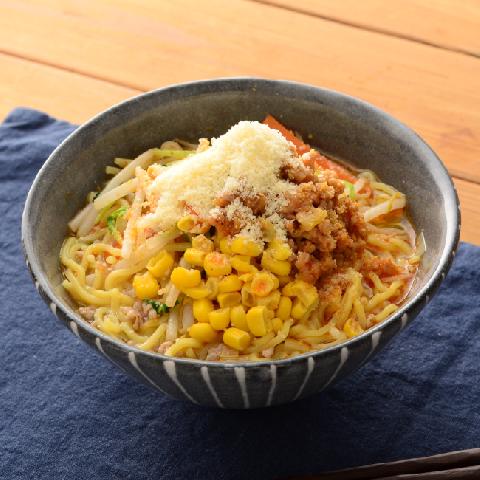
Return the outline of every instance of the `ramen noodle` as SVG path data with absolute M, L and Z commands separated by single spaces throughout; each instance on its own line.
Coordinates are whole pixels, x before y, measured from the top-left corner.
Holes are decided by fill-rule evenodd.
M 394 314 L 409 290 L 425 247 L 406 215 L 406 196 L 381 180 L 371 171 L 351 169 L 320 154 L 269 115 L 263 123 L 241 121 L 215 140 L 200 139 L 197 145 L 173 139 L 132 159 L 118 158 L 105 171 L 111 178 L 100 192 L 90 192 L 87 204 L 70 223 L 71 234 L 61 247 L 60 258 L 64 275 L 63 286 L 76 303 L 81 316 L 104 334 L 139 349 L 171 356 L 214 361 L 252 361 L 282 359 L 310 351 L 328 348 L 361 334 Z

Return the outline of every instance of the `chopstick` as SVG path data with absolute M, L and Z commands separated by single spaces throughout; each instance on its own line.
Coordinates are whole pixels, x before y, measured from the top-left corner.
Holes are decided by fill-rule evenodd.
M 388 463 L 382 463 L 329 472 L 316 475 L 289 477 L 289 480 L 442 480 L 453 480 L 480 479 L 480 448 L 462 450 L 426 457 L 422 457 Z

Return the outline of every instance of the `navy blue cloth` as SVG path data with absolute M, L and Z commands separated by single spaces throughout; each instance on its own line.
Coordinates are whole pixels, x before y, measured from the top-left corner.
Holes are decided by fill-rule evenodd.
M 255 411 L 224 411 L 204 408 L 169 399 L 135 382 L 84 345 L 54 318 L 33 287 L 22 256 L 20 241 L 20 218 L 26 193 L 37 171 L 52 150 L 75 127 L 33 110 L 17 109 L 11 113 L 0 127 L 0 200 L 2 215 L 0 237 L 0 479 L 38 479 L 266 479 L 443 452 L 480 446 L 480 385 L 479 366 L 480 326 L 480 249 L 466 243 L 461 246 L 452 269 L 439 293 L 419 317 L 384 350 L 360 370 L 322 394 L 290 405 Z

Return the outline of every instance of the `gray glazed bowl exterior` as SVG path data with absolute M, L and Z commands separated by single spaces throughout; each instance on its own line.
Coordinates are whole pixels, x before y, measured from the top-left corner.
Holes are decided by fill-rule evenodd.
M 286 403 L 317 393 L 353 372 L 382 348 L 413 319 L 430 300 L 448 271 L 458 244 L 460 219 L 458 199 L 454 186 L 444 166 L 431 149 L 412 131 L 390 116 L 365 102 L 336 92 L 298 83 L 251 78 L 230 78 L 186 83 L 156 90 L 123 102 L 100 114 L 76 130 L 53 152 L 37 175 L 26 201 L 22 222 L 22 236 L 27 263 L 37 289 L 54 314 L 79 338 L 131 376 L 165 394 L 202 405 L 235 409 L 264 407 Z M 328 154 L 349 161 L 358 167 L 372 169 L 384 180 L 407 194 L 409 213 L 418 230 L 423 231 L 427 246 L 417 278 L 408 299 L 398 311 L 385 322 L 343 344 L 286 360 L 251 363 L 220 363 L 172 358 L 142 351 L 119 342 L 94 329 L 76 313 L 75 306 L 61 286 L 62 276 L 58 258 L 60 247 L 67 232 L 67 223 L 83 205 L 86 194 L 104 180 L 104 168 L 115 156 L 132 157 L 173 137 L 192 139 L 217 136 L 240 120 L 261 120 L 269 112 L 287 125 L 308 136 L 309 142 Z

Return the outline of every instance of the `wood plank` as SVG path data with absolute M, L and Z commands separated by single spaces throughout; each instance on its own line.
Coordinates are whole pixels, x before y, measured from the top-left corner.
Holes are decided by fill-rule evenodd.
M 2 73 L 0 81 L 0 119 L 4 118 L 9 111 L 18 106 L 25 106 L 45 111 L 54 116 L 76 123 L 83 122 L 97 113 L 126 98 L 136 95 L 138 91 L 105 82 L 55 68 L 0 54 L 0 69 Z
M 297 11 L 303 11 L 336 21 L 343 22 L 363 28 L 371 29 L 462 52 L 480 57 L 480 0 L 403 0 L 399 2 L 387 2 L 383 0 L 343 0 L 339 1 L 323 0 L 255 0 L 284 7 Z
M 479 134 L 480 130 L 480 90 L 477 85 L 480 74 L 480 61 L 474 58 L 288 11 L 278 8 L 242 0 L 230 0 L 228 9 L 221 0 L 158 2 L 146 0 L 119 0 L 115 2 L 86 0 L 82 2 L 51 0 L 36 1 L 6 0 L 0 4 L 0 49 L 19 55 L 139 89 L 150 89 L 171 83 L 199 78 L 240 75 L 249 75 L 297 80 L 343 91 L 371 102 L 388 111 L 415 129 L 432 145 L 455 175 L 480 182 Z
M 462 220 L 461 235 L 461 240 L 472 243 L 473 244 L 480 245 L 480 212 L 479 205 L 480 185 L 478 184 L 463 180 L 454 178 L 454 182 L 460 199 Z

